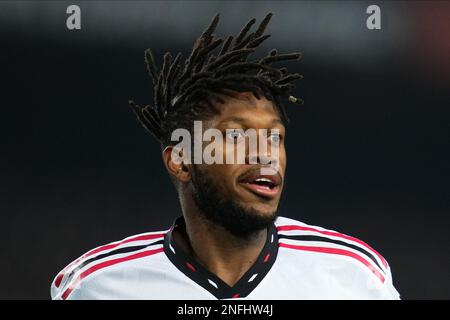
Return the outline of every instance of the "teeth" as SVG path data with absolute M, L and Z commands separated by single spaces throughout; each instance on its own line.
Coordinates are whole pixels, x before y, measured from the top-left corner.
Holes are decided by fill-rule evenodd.
M 265 178 L 259 178 L 254 181 L 261 182 L 266 182 L 270 183 L 273 182 L 269 179 Z

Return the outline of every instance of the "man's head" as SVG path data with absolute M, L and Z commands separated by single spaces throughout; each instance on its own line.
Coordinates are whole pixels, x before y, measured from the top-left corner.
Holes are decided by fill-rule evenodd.
M 265 57 L 251 61 L 247 59 L 259 44 L 270 36 L 263 33 L 272 15 L 268 14 L 254 33 L 249 32 L 256 19 L 250 20 L 236 37 L 229 36 L 225 41 L 214 38 L 212 34 L 218 22 L 218 14 L 196 42 L 192 51 L 183 68 L 180 67 L 180 53 L 173 60 L 170 54 L 165 54 L 162 70 L 157 71 L 151 51 L 146 50 L 146 61 L 155 86 L 155 105 L 142 108 L 129 102 L 141 122 L 160 142 L 164 150 L 163 155 L 164 163 L 182 198 L 190 197 L 197 207 L 201 216 L 239 237 L 248 237 L 269 225 L 275 219 L 284 182 L 284 176 L 286 165 L 286 155 L 284 146 L 285 126 L 288 120 L 280 98 L 287 97 L 294 81 L 303 77 L 298 74 L 289 74 L 286 68 L 277 69 L 270 64 L 275 62 L 301 58 L 299 53 L 279 54 L 274 49 Z M 193 133 L 194 121 L 202 121 L 204 131 L 208 129 L 218 129 L 224 136 L 222 144 L 213 151 L 225 160 L 230 150 L 236 150 L 240 144 L 244 143 L 245 163 L 219 164 L 191 164 L 175 162 L 172 154 L 174 142 L 170 140 L 174 130 L 183 128 Z M 270 164 L 262 158 L 271 159 L 270 151 L 251 152 L 248 146 L 248 139 L 240 133 L 248 129 L 267 130 L 267 136 L 263 136 L 269 146 L 273 144 L 279 144 L 276 170 L 263 176 L 260 169 Z M 223 42 L 222 49 L 216 54 L 211 53 Z M 207 147 L 203 141 L 192 141 L 201 144 L 202 148 Z M 295 102 L 301 100 L 290 96 L 290 100 Z
M 219 130 L 225 138 L 215 151 L 224 159 L 231 153 L 235 157 L 240 146 L 244 145 L 245 163 L 221 164 L 176 164 L 172 161 L 170 147 L 166 148 L 163 155 L 168 172 L 179 181 L 179 191 L 191 196 L 205 218 L 223 227 L 230 232 L 239 237 L 246 237 L 270 224 L 275 219 L 283 186 L 283 181 L 286 165 L 286 156 L 284 144 L 285 128 L 273 103 L 265 98 L 257 99 L 250 93 L 242 93 L 226 99 L 219 113 L 204 123 L 204 131 L 213 128 Z M 267 163 L 262 165 L 260 159 L 254 159 L 254 164 L 250 164 L 251 157 L 257 158 L 262 157 L 270 158 L 270 147 L 264 152 L 251 153 L 248 147 L 249 138 L 241 133 L 249 129 L 260 130 L 268 130 L 267 135 L 257 137 L 267 139 L 268 147 L 276 138 L 278 147 L 278 164 L 275 171 L 265 175 L 261 174 L 261 166 L 269 167 Z M 275 130 L 279 130 L 277 134 L 273 134 Z M 203 146 L 208 145 L 204 141 Z

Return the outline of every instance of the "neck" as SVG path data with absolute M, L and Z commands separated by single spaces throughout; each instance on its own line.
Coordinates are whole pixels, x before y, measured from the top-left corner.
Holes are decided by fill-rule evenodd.
M 195 260 L 230 286 L 232 286 L 247 272 L 257 259 L 261 251 L 265 244 L 267 236 L 267 229 L 261 230 L 250 237 L 245 239 L 237 237 L 221 227 L 207 220 L 197 211 L 189 210 L 183 205 L 183 213 L 185 218 L 186 228 L 186 235 L 184 236 L 179 232 L 174 232 L 174 240 L 184 251 L 192 256 Z

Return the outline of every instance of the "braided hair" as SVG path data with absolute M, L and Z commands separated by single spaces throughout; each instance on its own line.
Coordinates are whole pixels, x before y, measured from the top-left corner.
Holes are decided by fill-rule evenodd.
M 196 41 L 189 56 L 182 66 L 180 52 L 173 58 L 170 52 L 165 53 L 161 69 L 158 70 L 151 49 L 145 50 L 145 60 L 148 72 L 152 80 L 154 89 L 154 104 L 143 107 L 136 105 L 133 101 L 129 101 L 129 105 L 135 113 L 140 123 L 161 143 L 162 147 L 169 145 L 172 131 L 179 127 L 192 130 L 194 120 L 207 119 L 219 112 L 218 105 L 224 103 L 223 96 L 229 90 L 240 92 L 252 92 L 258 100 L 262 95 L 267 99 L 273 101 L 284 123 L 288 124 L 288 119 L 285 109 L 280 100 L 283 96 L 297 104 L 303 104 L 302 100 L 289 95 L 289 91 L 294 87 L 293 81 L 304 78 L 299 73 L 293 73 L 289 74 L 287 68 L 274 68 L 272 63 L 288 60 L 297 60 L 301 58 L 301 53 L 279 54 L 276 49 L 271 50 L 267 55 L 260 59 L 250 60 L 249 57 L 263 41 L 271 36 L 264 33 L 273 14 L 269 13 L 263 18 L 255 32 L 249 32 L 256 20 L 252 19 L 244 26 L 236 37 L 230 35 L 226 39 L 216 38 L 213 34 L 219 21 L 219 13 L 215 16 L 210 24 Z M 220 46 L 218 53 L 212 53 Z

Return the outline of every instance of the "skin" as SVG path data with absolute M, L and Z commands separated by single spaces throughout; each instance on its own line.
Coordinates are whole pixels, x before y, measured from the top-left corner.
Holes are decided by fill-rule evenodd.
M 192 186 L 191 181 L 192 165 L 186 164 L 177 164 L 171 160 L 172 146 L 168 146 L 163 152 L 163 159 L 168 172 L 177 182 L 177 187 L 182 210 L 186 224 L 187 239 L 178 233 L 174 232 L 174 240 L 185 252 L 189 254 L 208 270 L 220 278 L 229 285 L 233 286 L 255 262 L 266 241 L 267 233 L 265 229 L 257 232 L 251 237 L 247 239 L 241 239 L 231 234 L 222 227 L 202 218 L 192 196 Z M 262 97 L 258 101 L 252 93 L 234 93 L 232 97 L 227 97 L 220 113 L 207 121 L 203 121 L 203 130 L 210 128 L 216 128 L 222 131 L 226 129 L 268 129 L 275 128 L 280 130 L 279 155 L 279 173 L 283 181 L 286 167 L 286 155 L 284 143 L 285 130 L 278 113 L 272 102 Z M 238 182 L 238 177 L 250 170 L 261 168 L 262 164 L 201 164 L 201 168 L 220 185 L 223 197 L 231 197 L 245 207 L 253 208 L 260 215 L 273 215 L 279 204 L 283 182 L 280 186 L 278 194 L 273 198 L 264 198 L 249 191 Z M 246 157 L 251 156 L 247 152 Z

